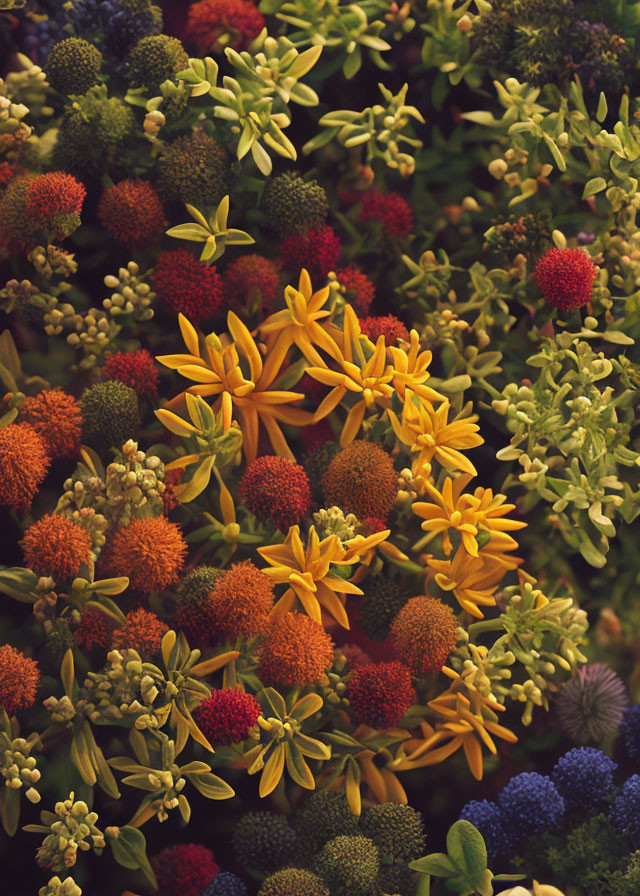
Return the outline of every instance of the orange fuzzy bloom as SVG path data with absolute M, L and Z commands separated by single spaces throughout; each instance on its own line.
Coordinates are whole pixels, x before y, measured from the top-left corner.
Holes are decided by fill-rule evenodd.
M 332 639 L 324 630 L 322 625 L 309 617 L 298 612 L 290 612 L 273 620 L 266 637 L 260 649 L 259 674 L 264 683 L 282 685 L 286 687 L 303 687 L 317 683 L 332 664 L 334 655 L 334 645 Z
M 440 670 L 456 645 L 456 618 L 451 608 L 437 599 L 423 594 L 409 600 L 397 615 L 391 627 L 391 639 L 397 653 L 410 668 L 415 675 Z
M 25 423 L 19 423 L 0 428 L 0 504 L 23 510 L 29 508 L 38 489 L 46 476 L 50 462 L 44 439 L 37 433 L 33 427 Z
M 354 513 L 359 520 L 371 517 L 375 518 L 386 519 L 394 503 L 397 491 L 397 477 L 391 457 L 376 443 L 359 440 L 352 443 L 337 454 L 329 466 L 322 480 L 322 491 L 327 506 L 337 505 L 346 513 Z
M 11 646 L 7 644 L 0 647 L 0 707 L 4 708 L 10 716 L 21 710 L 27 709 L 34 704 L 40 679 L 40 671 L 36 661 L 26 656 Z
M 26 565 L 41 576 L 51 575 L 56 581 L 66 581 L 77 575 L 82 565 L 89 562 L 92 543 L 90 533 L 77 523 L 66 517 L 54 513 L 47 514 L 28 528 L 21 542 Z
M 107 650 L 111 648 L 113 631 L 115 626 L 114 620 L 99 609 L 90 606 L 84 611 L 79 625 L 74 632 L 74 636 L 77 643 L 84 650 L 90 650 L 95 646 Z
M 269 614 L 273 605 L 273 587 L 269 578 L 250 561 L 232 565 L 230 569 L 218 578 L 211 594 L 211 603 L 216 622 L 216 633 L 221 640 L 233 640 L 239 637 L 248 638 L 264 633 L 269 625 Z
M 168 630 L 168 626 L 154 613 L 148 611 L 141 607 L 127 613 L 125 623 L 114 631 L 111 645 L 115 648 L 131 648 L 137 651 L 142 657 L 150 657 L 160 651 L 162 639 Z
M 110 564 L 117 574 L 128 577 L 132 588 L 143 593 L 149 593 L 160 591 L 177 582 L 184 563 L 187 547 L 179 527 L 163 517 L 133 520 L 127 527 L 120 530 L 113 539 L 110 555 Z
M 30 424 L 42 437 L 51 458 L 64 458 L 78 456 L 80 447 L 82 432 L 82 415 L 80 406 L 76 399 L 59 388 L 54 388 L 26 398 L 20 409 L 19 420 Z

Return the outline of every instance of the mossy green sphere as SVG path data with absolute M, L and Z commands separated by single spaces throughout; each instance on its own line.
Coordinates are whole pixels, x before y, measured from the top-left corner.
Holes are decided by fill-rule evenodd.
M 128 76 L 131 86 L 135 88 L 142 87 L 152 90 L 157 90 L 164 81 L 173 78 L 176 72 L 188 67 L 188 55 L 179 39 L 165 34 L 159 34 L 143 37 L 134 47 L 127 58 L 128 68 Z
M 83 421 L 83 440 L 103 455 L 111 448 L 121 449 L 128 440 L 137 438 L 139 427 L 138 399 L 134 390 L 119 381 L 107 381 L 93 386 L 84 392 L 81 402 Z
M 329 209 L 327 197 L 323 188 L 314 180 L 306 181 L 296 172 L 287 172 L 269 180 L 266 185 L 262 197 L 261 205 L 266 215 L 269 226 L 280 236 L 285 237 L 292 233 L 303 233 L 313 228 L 324 225 Z
M 111 163 L 116 162 L 125 141 L 133 133 L 135 121 L 131 108 L 116 97 L 108 97 L 106 85 L 89 89 L 63 116 L 52 155 L 52 161 L 55 168 L 70 172 L 89 173 L 99 175 Z
M 102 63 L 102 55 L 98 49 L 84 39 L 75 37 L 69 37 L 55 44 L 52 48 L 48 57 L 45 70 L 49 82 L 54 89 L 63 94 L 84 94 L 87 90 L 98 82 L 98 77 Z
M 187 576 L 183 579 L 180 597 L 180 603 L 188 603 L 194 601 L 198 603 L 206 599 L 212 591 L 218 578 L 223 571 L 213 566 L 199 566 L 191 570 Z
M 329 888 L 332 896 L 374 896 L 380 866 L 378 849 L 370 838 L 359 835 L 354 836 L 339 836 L 325 844 L 312 865 L 313 871 L 326 882 Z
M 199 208 L 205 205 L 216 206 L 229 191 L 231 178 L 230 159 L 225 149 L 212 137 L 201 130 L 197 130 L 192 134 L 181 137 L 172 142 L 162 153 L 158 162 L 158 189 L 163 198 L 192 204 Z
M 330 840 L 340 835 L 359 833 L 359 820 L 352 812 L 344 793 L 325 790 L 320 790 L 312 794 L 294 816 L 294 827 L 297 833 L 300 846 L 305 860 L 309 860 Z
M 421 857 L 425 853 L 426 841 L 423 818 L 420 812 L 407 805 L 391 802 L 387 802 L 365 810 L 361 822 L 362 834 L 372 840 L 379 850 L 380 857 L 383 862 L 391 860 L 409 862 Z
M 238 861 L 243 868 L 249 868 L 263 874 L 271 872 L 295 860 L 297 853 L 297 839 L 295 833 L 284 816 L 266 811 L 247 812 L 235 826 L 232 839 L 234 848 Z
M 365 585 L 365 600 L 362 606 L 358 620 L 358 624 L 367 636 L 376 641 L 384 641 L 388 636 L 392 622 L 410 597 L 400 581 L 383 576 L 379 575 L 368 579 Z
M 314 874 L 308 870 L 296 868 L 286 868 L 276 872 L 264 880 L 257 896 L 332 896 L 326 884 Z

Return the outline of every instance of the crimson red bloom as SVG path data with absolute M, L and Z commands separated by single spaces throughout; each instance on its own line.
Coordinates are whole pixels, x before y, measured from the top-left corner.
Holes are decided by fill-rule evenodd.
M 292 525 L 298 522 L 309 513 L 311 505 L 311 492 L 307 474 L 301 466 L 288 459 L 276 456 L 263 456 L 254 460 L 247 466 L 240 483 L 240 499 L 257 519 L 263 522 L 271 521 L 285 534 Z
M 151 865 L 156 876 L 158 884 L 157 896 L 200 896 L 220 869 L 215 861 L 213 852 L 205 847 L 197 844 L 176 844 L 166 848 L 151 858 Z
M 360 320 L 360 324 L 361 330 L 372 342 L 376 343 L 380 335 L 384 335 L 386 346 L 396 345 L 399 338 L 409 342 L 409 333 L 406 327 L 398 318 L 393 315 L 375 316 L 365 318 Z
M 213 690 L 210 697 L 199 705 L 195 713 L 195 722 L 213 747 L 235 744 L 245 740 L 261 713 L 261 706 L 253 695 L 231 688 L 226 688 L 219 690 Z
M 363 195 L 360 219 L 363 224 L 372 221 L 379 221 L 387 234 L 400 238 L 405 238 L 410 234 L 414 224 L 413 213 L 407 201 L 397 192 L 383 194 L 373 188 Z
M 152 355 L 145 349 L 140 349 L 136 351 L 124 352 L 120 351 L 108 358 L 102 369 L 102 377 L 107 380 L 116 380 L 124 383 L 135 391 L 141 397 L 153 399 L 157 396 L 158 380 L 158 372 Z
M 336 272 L 337 279 L 346 296 L 346 302 L 352 305 L 357 315 L 363 316 L 367 314 L 375 296 L 375 288 L 373 282 L 353 264 Z
M 259 309 L 266 313 L 271 311 L 277 299 L 279 284 L 279 275 L 273 263 L 259 254 L 249 254 L 239 258 L 227 267 L 223 275 L 223 282 L 225 301 L 232 309 L 239 310 L 249 313 Z
M 593 283 L 599 270 L 585 250 L 568 248 L 564 249 L 553 248 L 547 251 L 537 262 L 534 273 L 534 279 L 541 293 L 549 304 L 564 311 L 580 308 L 589 302 Z
M 19 420 L 30 424 L 43 439 L 50 457 L 55 459 L 78 456 L 80 448 L 82 433 L 82 413 L 78 401 L 60 388 L 40 391 L 36 396 L 27 396 L 20 409 Z
M 101 222 L 113 239 L 126 244 L 132 248 L 143 248 L 162 235 L 167 225 L 160 198 L 151 184 L 140 179 L 126 179 L 107 188 L 101 196 L 98 207 L 98 215 Z
M 21 543 L 26 565 L 40 576 L 51 576 L 57 581 L 66 581 L 77 575 L 82 564 L 88 564 L 92 545 L 91 535 L 85 528 L 69 518 L 54 513 L 45 515 L 27 529 Z
M 168 630 L 168 626 L 154 613 L 146 610 L 141 606 L 127 613 L 124 624 L 114 631 L 111 645 L 116 648 L 131 648 L 135 650 L 144 658 L 149 658 L 160 651 L 162 639 Z
M 56 238 L 61 239 L 73 232 L 80 223 L 79 218 L 86 192 L 86 188 L 71 175 L 60 171 L 40 174 L 30 181 L 25 196 L 25 213 L 34 229 L 41 229 L 52 233 Z
M 410 670 L 404 663 L 397 661 L 373 663 L 357 667 L 356 673 L 348 687 L 349 711 L 356 724 L 363 724 L 373 728 L 390 728 L 396 726 L 416 699 L 416 694 L 412 686 Z
M 45 478 L 50 464 L 50 460 L 44 439 L 32 426 L 26 423 L 14 423 L 0 429 L 0 504 L 18 509 L 28 509 L 39 487 Z
M 288 269 L 297 271 L 303 268 L 307 269 L 312 280 L 320 280 L 326 277 L 329 272 L 335 269 L 341 252 L 341 241 L 330 226 L 325 226 L 310 229 L 307 233 L 293 233 L 285 239 L 281 246 L 284 265 Z
M 113 634 L 116 624 L 112 617 L 108 616 L 98 608 L 90 607 L 83 612 L 80 623 L 73 633 L 77 644 L 83 649 L 89 651 L 95 646 L 107 650 L 111 648 Z
M 38 664 L 34 659 L 27 657 L 12 646 L 6 644 L 0 647 L 0 707 L 4 708 L 10 716 L 21 710 L 27 709 L 34 704 L 40 679 L 40 673 Z
M 160 301 L 176 314 L 181 313 L 196 325 L 209 318 L 220 310 L 223 300 L 222 280 L 215 267 L 205 264 L 183 247 L 171 251 L 163 252 L 159 257 L 153 273 L 153 287 Z
M 184 40 L 193 42 L 199 55 L 204 56 L 214 52 L 222 53 L 225 46 L 230 46 L 238 51 L 246 49 L 251 41 L 266 27 L 264 18 L 255 5 L 247 0 L 200 0 L 190 7 Z M 221 37 L 228 37 L 227 41 L 221 41 Z

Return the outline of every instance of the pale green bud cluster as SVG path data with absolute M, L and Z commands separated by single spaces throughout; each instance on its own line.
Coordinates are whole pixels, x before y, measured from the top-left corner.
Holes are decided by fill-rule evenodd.
M 335 534 L 342 543 L 355 537 L 360 524 L 356 516 L 352 513 L 344 514 L 343 510 L 336 506 L 328 508 L 323 508 L 316 512 L 313 516 L 317 531 L 322 538 L 328 537 Z
M 36 758 L 30 754 L 38 739 L 37 735 L 33 735 L 26 739 L 19 737 L 11 739 L 4 731 L 0 731 L 0 771 L 4 780 L 6 788 L 17 790 L 26 787 L 25 795 L 30 802 L 37 804 L 40 800 L 40 795 L 34 786 L 39 782 L 41 776 L 40 772 L 36 767 Z
M 39 896 L 82 896 L 82 891 L 73 880 L 70 876 L 63 881 L 57 876 L 53 876 L 46 885 L 39 890 Z
M 104 670 L 98 673 L 90 672 L 84 683 L 82 695 L 85 704 L 83 708 L 91 721 L 120 721 L 128 717 L 133 717 L 135 726 L 139 730 L 160 728 L 166 719 L 166 715 L 159 717 L 153 705 L 159 694 L 154 678 L 148 673 L 138 653 L 132 649 L 126 649 L 122 651 L 112 650 L 107 657 L 107 664 Z
M 83 801 L 75 801 L 73 791 L 68 799 L 55 804 L 55 814 L 44 812 L 41 819 L 50 831 L 37 853 L 37 864 L 59 872 L 75 865 L 78 851 L 89 851 L 92 847 L 97 850 L 103 849 L 105 845 L 104 834 L 95 826 L 98 819 L 97 813 L 89 811 L 87 804 Z

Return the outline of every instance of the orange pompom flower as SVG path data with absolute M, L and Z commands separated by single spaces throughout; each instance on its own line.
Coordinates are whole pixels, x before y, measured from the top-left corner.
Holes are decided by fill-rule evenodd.
M 27 709 L 34 704 L 40 679 L 40 671 L 36 661 L 26 656 L 11 646 L 7 644 L 0 647 L 0 707 L 4 708 L 10 716 L 21 710 Z
M 179 527 L 164 517 L 133 520 L 128 526 L 118 531 L 113 540 L 110 553 L 110 564 L 117 574 L 129 578 L 131 587 L 143 593 L 149 593 L 160 591 L 177 582 L 184 563 L 187 547 Z
M 434 671 L 439 672 L 456 645 L 456 618 L 451 608 L 437 599 L 426 595 L 420 595 L 410 599 L 400 611 L 391 626 L 391 640 L 398 654 L 415 675 Z
M 146 610 L 141 606 L 127 613 L 124 624 L 114 631 L 111 645 L 115 648 L 131 648 L 135 650 L 144 658 L 149 658 L 160 651 L 162 639 L 168 630 L 168 626 L 154 613 Z
M 50 462 L 44 439 L 37 433 L 33 427 L 25 423 L 15 423 L 0 429 L 0 504 L 23 510 L 29 508 L 39 487 L 46 477 Z
M 82 565 L 89 563 L 92 541 L 90 533 L 72 519 L 54 513 L 47 514 L 28 528 L 21 542 L 27 566 L 41 576 L 51 576 L 57 581 L 66 581 L 76 576 Z
M 354 513 L 359 520 L 370 518 L 386 519 L 395 501 L 397 490 L 397 474 L 394 469 L 392 458 L 377 443 L 361 440 L 353 442 L 334 457 L 322 480 L 322 491 L 327 506 L 337 505 L 346 513 Z
M 298 612 L 289 612 L 273 620 L 266 637 L 260 648 L 259 674 L 264 683 L 280 685 L 287 687 L 303 687 L 317 683 L 332 664 L 334 655 L 334 645 L 330 636 L 325 631 L 322 625 L 308 616 Z
M 18 419 L 31 425 L 43 437 L 49 456 L 54 459 L 74 457 L 79 454 L 82 432 L 82 415 L 80 406 L 76 399 L 58 387 L 50 390 L 44 390 L 34 396 L 27 396 L 21 407 Z
M 239 637 L 250 638 L 265 632 L 269 624 L 269 614 L 273 605 L 273 586 L 269 578 L 250 561 L 235 564 L 217 580 L 211 594 L 211 601 L 216 621 L 217 636 L 223 640 L 234 640 Z

